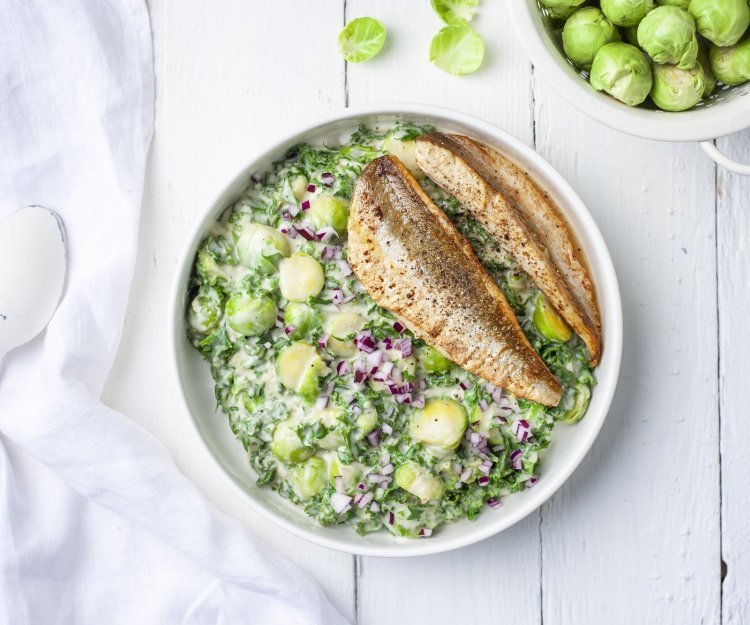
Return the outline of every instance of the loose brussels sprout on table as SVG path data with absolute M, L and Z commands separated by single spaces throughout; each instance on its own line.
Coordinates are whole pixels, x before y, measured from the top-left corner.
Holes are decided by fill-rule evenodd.
M 606 92 L 613 97 L 630 106 L 634 106 L 643 102 L 648 96 L 652 86 L 652 78 L 651 69 L 646 59 L 640 50 L 630 44 L 615 42 L 603 46 L 596 55 L 591 69 L 590 82 L 595 89 Z
M 602 91 L 629 106 L 656 107 L 669 112 L 685 111 L 697 105 L 715 92 L 717 85 L 735 86 L 750 80 L 750 5 L 747 0 L 585 0 L 538 0 L 543 12 L 551 21 L 553 30 L 559 35 L 563 51 L 570 62 L 581 70 L 594 89 Z

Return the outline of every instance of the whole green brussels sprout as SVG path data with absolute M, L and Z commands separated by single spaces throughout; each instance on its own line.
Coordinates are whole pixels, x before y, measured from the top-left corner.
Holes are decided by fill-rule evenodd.
M 442 373 L 450 369 L 454 363 L 434 348 L 426 344 L 424 347 L 419 349 L 418 353 L 419 363 L 426 372 L 431 373 Z
M 394 476 L 396 484 L 403 489 L 419 498 L 424 505 L 430 501 L 439 500 L 443 493 L 444 485 L 440 479 L 431 475 L 427 469 L 412 461 L 407 461 L 396 469 Z
M 620 26 L 626 27 L 638 25 L 645 15 L 655 8 L 654 0 L 601 0 L 600 5 L 603 12 L 611 23 Z
M 674 112 L 683 111 L 693 107 L 701 100 L 706 89 L 706 79 L 702 66 L 698 63 L 691 69 L 682 69 L 674 65 L 655 65 L 653 72 L 653 86 L 651 92 L 651 97 L 654 103 L 662 110 Z
M 307 218 L 316 230 L 320 230 L 328 226 L 332 226 L 339 236 L 346 234 L 349 211 L 349 204 L 346 200 L 336 196 L 330 195 L 320 195 L 312 201 L 310 209 L 307 212 Z
M 565 24 L 562 34 L 563 48 L 568 58 L 579 67 L 583 69 L 590 69 L 595 55 L 603 45 L 620 40 L 619 31 L 604 15 L 597 7 L 584 7 L 572 14 Z
M 698 32 L 717 46 L 725 47 L 734 45 L 739 41 L 750 25 L 750 8 L 747 0 L 690 0 L 689 11 L 696 21 Z
M 455 449 L 462 439 L 468 423 L 468 416 L 463 405 L 452 399 L 433 399 L 427 401 L 424 408 L 414 413 L 410 423 L 410 433 L 413 439 L 425 445 L 446 449 Z
M 706 84 L 703 96 L 705 98 L 709 97 L 714 91 L 717 85 L 717 79 L 712 68 L 708 51 L 703 47 L 699 47 L 697 61 L 701 66 L 703 68 Z
M 554 18 L 566 18 L 573 14 L 576 9 L 586 2 L 586 0 L 540 0 L 541 4 L 546 8 L 549 15 Z
M 312 457 L 305 462 L 295 467 L 290 473 L 289 480 L 296 494 L 303 500 L 308 500 L 322 490 L 327 485 L 327 475 L 325 462 L 320 458 L 316 457 Z
M 244 227 L 235 245 L 238 261 L 245 267 L 267 274 L 273 273 L 282 258 L 289 256 L 291 249 L 289 239 L 281 232 L 268 226 L 257 223 L 253 223 Z
M 318 319 L 313 309 L 309 306 L 303 303 L 289 302 L 284 311 L 284 324 L 288 327 L 293 326 L 294 330 L 289 335 L 290 338 L 295 339 L 304 338 L 312 329 L 318 325 Z
M 217 290 L 209 286 L 203 286 L 199 291 L 192 301 L 188 310 L 188 322 L 193 329 L 202 334 L 207 334 L 213 330 L 217 326 L 223 315 L 221 296 Z
M 259 296 L 243 293 L 238 293 L 229 298 L 225 307 L 225 312 L 228 324 L 237 332 L 246 336 L 256 336 L 265 332 L 274 325 L 278 310 L 273 300 L 266 296 Z
M 672 6 L 659 6 L 643 18 L 638 27 L 637 35 L 639 46 L 658 64 L 674 64 L 683 69 L 689 69 L 695 65 L 699 48 L 696 36 L 695 20 L 688 12 L 680 8 Z
M 299 463 L 311 457 L 314 452 L 313 448 L 305 447 L 297 433 L 287 420 L 278 423 L 273 433 L 270 447 L 271 451 L 279 460 L 289 463 Z
M 597 90 L 604 91 L 629 106 L 635 106 L 643 102 L 647 97 L 652 86 L 652 76 L 649 64 L 644 55 L 638 48 L 629 44 L 618 42 L 604 45 L 595 56 L 590 75 L 590 84 Z
M 747 37 L 739 43 L 733 46 L 725 47 L 712 46 L 709 55 L 711 68 L 718 80 L 727 85 L 738 85 L 750 80 L 750 37 Z

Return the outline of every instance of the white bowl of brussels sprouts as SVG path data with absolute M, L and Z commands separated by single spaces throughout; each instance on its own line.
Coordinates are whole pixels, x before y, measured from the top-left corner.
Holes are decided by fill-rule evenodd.
M 487 538 L 511 526 L 535 510 L 563 484 L 581 462 L 600 431 L 610 406 L 618 377 L 622 350 L 622 313 L 617 280 L 609 253 L 596 225 L 579 197 L 552 167 L 527 146 L 494 126 L 461 113 L 423 105 L 395 104 L 354 108 L 326 116 L 298 132 L 281 137 L 275 144 L 249 160 L 206 208 L 189 238 L 177 267 L 173 285 L 168 334 L 177 381 L 186 410 L 208 452 L 248 504 L 276 524 L 298 536 L 327 547 L 355 554 L 396 557 L 432 554 L 462 547 Z M 383 529 L 360 536 L 348 525 L 322 526 L 275 491 L 255 484 L 259 476 L 250 466 L 247 453 L 231 431 L 225 414 L 218 410 L 210 368 L 188 339 L 187 306 L 192 297 L 189 292 L 196 253 L 216 224 L 218 218 L 237 202 L 254 174 L 267 171 L 293 147 L 301 144 L 326 145 L 343 145 L 360 124 L 381 128 L 391 126 L 399 119 L 421 125 L 428 124 L 439 130 L 465 134 L 497 147 L 528 172 L 530 176 L 548 192 L 565 214 L 587 257 L 599 299 L 604 337 L 603 358 L 594 371 L 596 385 L 585 417 L 574 425 L 561 425 L 555 428 L 550 445 L 541 456 L 540 474 L 535 486 L 502 498 L 502 505 L 488 507 L 472 521 L 463 519 L 442 525 L 434 534 L 419 538 L 401 538 Z
M 650 139 L 670 141 L 701 141 L 705 151 L 721 165 L 735 172 L 750 175 L 750 166 L 733 162 L 716 149 L 713 139 L 750 128 L 750 53 L 750 7 L 746 0 L 516 0 L 507 4 L 521 40 L 534 64 L 562 96 L 588 115 L 620 131 Z

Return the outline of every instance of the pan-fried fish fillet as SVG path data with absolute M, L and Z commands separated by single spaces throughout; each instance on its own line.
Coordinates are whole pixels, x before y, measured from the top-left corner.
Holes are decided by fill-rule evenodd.
M 591 364 L 596 366 L 601 356 L 601 326 L 594 288 L 578 244 L 551 200 L 519 169 L 496 151 L 467 137 L 434 132 L 417 138 L 416 159 L 421 169 L 442 188 L 456 197 L 463 206 L 497 238 L 528 274 L 547 298 L 552 306 L 581 338 L 587 347 Z
M 348 260 L 359 280 L 377 303 L 405 319 L 419 337 L 444 352 L 465 369 L 519 396 L 550 406 L 558 405 L 562 392 L 560 385 L 528 342 L 505 298 L 478 260 L 470 246 L 440 209 L 436 206 L 401 162 L 393 156 L 384 156 L 373 161 L 365 168 L 357 180 L 350 208 L 348 231 Z

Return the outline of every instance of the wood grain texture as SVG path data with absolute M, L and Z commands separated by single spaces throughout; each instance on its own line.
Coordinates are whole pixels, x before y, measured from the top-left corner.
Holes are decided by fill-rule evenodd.
M 714 167 L 695 144 L 656 143 L 628 137 L 589 120 L 565 104 L 538 79 L 537 84 L 537 149 L 573 184 L 596 219 L 610 248 L 620 283 L 624 308 L 625 344 L 621 375 L 614 404 L 598 441 L 571 480 L 542 508 L 544 623 L 629 625 L 635 622 L 660 624 L 717 623 L 719 616 L 719 483 L 715 280 Z
M 750 461 L 750 427 L 744 394 L 750 378 L 750 325 L 747 317 L 750 310 L 750 194 L 750 177 L 735 176 L 719 169 L 717 180 L 717 238 L 720 377 L 722 512 L 722 556 L 727 568 L 723 588 L 722 616 L 724 625 L 739 625 L 750 620 L 750 534 L 747 529 L 750 516 L 750 499 L 748 484 Z M 744 163 L 750 162 L 750 131 L 717 142 L 718 148 Z
M 230 487 L 200 443 L 179 403 L 167 360 L 166 327 L 169 291 L 176 262 L 190 229 L 212 198 L 236 171 L 278 134 L 287 132 L 317 113 L 344 106 L 343 64 L 334 43 L 343 19 L 343 3 L 322 1 L 301 3 L 291 0 L 268 3 L 227 0 L 209 5 L 199 1 L 155 0 L 150 5 L 154 38 L 157 88 L 155 137 L 151 152 L 142 218 L 136 275 L 120 353 L 111 375 L 105 399 L 149 429 L 166 444 L 179 468 L 199 486 L 221 509 L 245 522 L 259 538 L 292 559 L 318 579 L 329 596 L 346 615 L 353 617 L 353 558 L 297 539 L 251 511 L 247 503 Z M 307 26 L 316 23 L 314 34 Z

